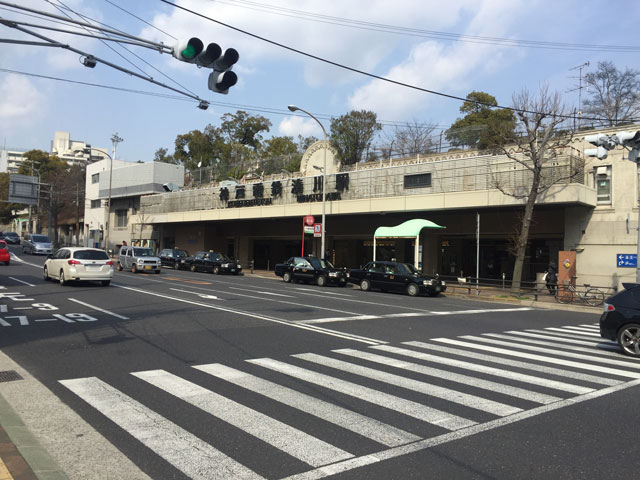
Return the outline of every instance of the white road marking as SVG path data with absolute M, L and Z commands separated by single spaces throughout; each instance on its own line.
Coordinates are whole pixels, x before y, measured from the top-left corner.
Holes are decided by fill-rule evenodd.
M 470 420 L 411 401 L 369 388 L 306 369 L 268 358 L 246 360 L 249 362 L 308 382 L 329 389 L 390 409 L 449 430 L 455 430 L 467 427 L 476 423 Z
M 12 277 L 7 277 L 9 278 L 20 283 L 24 284 L 28 286 L 34 287 L 37 285 L 32 284 L 22 280 Z
M 357 468 L 424 450 L 453 441 L 488 431 L 523 420 L 579 403 L 597 398 L 629 388 L 640 385 L 640 380 L 635 380 L 627 383 L 588 393 L 579 397 L 575 397 L 551 404 L 542 406 L 507 417 L 500 418 L 481 424 L 427 439 L 407 445 L 389 449 L 385 451 L 363 456 L 340 462 L 311 471 L 305 472 L 287 477 L 280 480 L 314 480 L 341 473 Z
M 561 348 L 568 350 L 591 353 L 595 350 L 593 345 L 586 347 L 568 344 L 570 342 L 555 343 L 551 341 L 538 340 L 530 338 L 521 338 L 514 336 L 499 334 L 483 334 L 486 336 L 502 339 L 539 345 Z M 620 359 L 619 348 L 615 345 L 601 345 L 598 349 L 598 355 L 608 356 Z M 615 350 L 619 353 L 614 353 L 610 350 Z
M 471 351 L 458 349 L 447 347 L 441 345 L 429 344 L 421 342 L 404 342 L 404 344 L 428 350 L 441 352 L 478 360 L 491 363 L 496 363 L 502 366 L 511 366 L 549 375 L 554 375 L 598 384 L 611 386 L 620 384 L 623 381 L 578 372 L 565 370 L 538 364 L 508 359 L 507 358 L 478 353 Z M 379 347 L 371 347 L 376 349 Z
M 314 397 L 226 366 L 221 364 L 193 366 L 199 370 L 222 379 L 246 389 L 252 391 L 341 427 L 354 432 L 386 446 L 396 446 L 405 444 L 422 439 L 417 436 L 376 420 Z
M 132 372 L 133 375 L 183 400 L 237 428 L 310 465 L 317 467 L 355 456 L 268 416 L 163 370 L 150 370 L 152 371 Z
M 624 367 L 635 369 L 640 369 L 640 364 L 630 362 L 621 360 L 616 360 L 600 357 L 613 356 L 618 359 L 622 357 L 618 354 L 613 354 L 609 352 L 592 349 L 587 350 L 591 355 L 580 354 L 566 351 L 564 347 L 558 345 L 558 349 L 540 347 L 505 341 L 489 339 L 489 338 L 473 336 L 461 336 L 460 338 L 467 340 L 479 341 L 492 344 L 532 351 L 537 352 L 584 360 L 594 362 L 605 362 L 609 365 Z M 577 349 L 582 347 L 573 347 Z
M 278 324 L 306 330 L 327 335 L 373 345 L 387 343 L 383 341 L 370 338 L 347 333 L 340 332 L 311 325 L 301 325 L 294 322 L 290 321 L 230 308 L 173 297 L 168 296 L 162 293 L 158 293 L 122 285 L 114 285 L 118 288 L 121 288 L 174 301 L 185 303 L 215 310 L 223 311 L 235 314 Z
M 575 338 L 579 338 L 580 335 L 591 337 L 600 337 L 599 333 L 592 333 L 581 331 L 572 330 L 568 327 L 559 328 L 553 327 L 549 327 L 544 330 L 562 332 L 566 334 L 569 333 L 573 334 Z
M 549 334 L 537 333 L 533 330 L 528 330 L 523 332 L 519 331 L 510 331 L 504 332 L 508 334 L 548 340 L 564 344 L 569 344 L 584 345 L 593 347 L 597 346 L 610 348 L 617 347 L 617 343 L 612 342 L 603 339 L 602 341 L 594 340 L 580 340 L 573 338 L 575 337 L 566 338 Z
M 233 478 L 256 480 L 262 477 L 225 455 L 197 437 L 97 378 L 91 377 L 67 380 L 63 380 L 59 382 L 106 417 L 187 476 L 193 479 L 212 480 L 226 480 Z
M 444 379 L 449 381 L 471 386 L 543 404 L 550 403 L 561 400 L 561 398 L 499 383 L 435 368 L 366 352 L 359 351 L 352 349 L 341 349 L 334 352 L 355 357 L 409 371 Z M 553 385 L 561 386 L 563 391 L 571 391 L 562 383 L 536 377 L 531 377 L 538 384 L 542 383 L 546 386 Z M 409 350 L 392 347 L 383 350 L 393 353 L 412 352 Z M 503 373 L 498 369 L 492 369 L 491 367 L 477 366 L 481 369 L 475 370 L 491 374 L 493 370 Z M 594 389 L 574 386 L 578 393 L 586 393 Z M 418 352 L 413 352 L 419 355 L 422 360 L 429 360 L 432 356 Z M 453 366 L 460 366 L 466 362 L 453 361 Z M 513 374 L 513 377 L 529 377 L 522 374 Z M 502 375 L 505 379 L 509 375 Z M 470 369 L 474 370 L 472 365 Z
M 588 342 L 593 345 L 603 342 L 609 342 L 611 341 L 602 338 L 586 337 L 580 337 L 573 333 L 565 333 L 554 331 L 532 329 L 528 329 L 524 332 L 531 332 L 545 335 L 546 337 L 555 338 L 560 337 L 570 339 L 578 339 L 584 342 Z
M 95 310 L 123 320 L 129 320 L 129 318 L 125 316 L 118 314 L 102 308 L 86 303 L 73 298 L 68 298 L 70 301 L 83 305 L 87 307 Z
M 327 366 L 343 372 L 347 372 L 417 392 L 440 399 L 499 416 L 507 416 L 521 411 L 523 409 L 469 394 L 390 373 L 312 353 L 291 355 L 293 356 L 322 366 Z
M 577 326 L 565 326 L 564 328 L 572 331 L 576 331 L 581 333 L 585 333 L 588 335 L 593 335 L 600 336 L 599 331 L 600 330 L 597 331 L 592 328 L 588 328 Z
M 260 291 L 256 291 L 256 293 L 268 295 L 277 296 L 281 297 L 294 298 L 293 296 L 289 295 L 281 294 L 272 292 Z
M 375 315 L 357 315 L 359 316 L 339 317 L 331 317 L 315 319 L 303 320 L 299 320 L 295 323 L 306 324 L 313 324 L 328 323 L 350 321 L 367 320 L 374 319 L 378 319 L 382 317 Z
M 294 290 L 326 294 L 324 295 L 337 296 L 352 297 L 352 295 L 341 293 L 334 292 L 333 290 L 329 291 L 328 289 L 325 293 L 325 291 L 321 290 L 307 288 L 296 287 Z
M 461 314 L 459 315 L 470 314 L 495 313 L 507 313 L 514 312 L 531 311 L 535 309 L 527 307 L 520 308 L 507 308 L 485 309 L 481 309 L 449 311 L 429 311 L 425 313 L 436 315 L 454 315 Z
M 431 339 L 435 341 L 458 346 L 482 350 L 505 355 L 534 360 L 571 367 L 574 367 L 579 369 L 593 371 L 615 375 L 630 378 L 640 378 L 640 373 L 632 372 L 594 365 L 581 363 L 563 359 L 534 354 L 528 354 L 524 352 L 519 352 L 514 350 L 510 350 L 482 345 L 475 343 L 453 340 L 443 338 Z M 578 354 L 572 355 L 577 356 Z

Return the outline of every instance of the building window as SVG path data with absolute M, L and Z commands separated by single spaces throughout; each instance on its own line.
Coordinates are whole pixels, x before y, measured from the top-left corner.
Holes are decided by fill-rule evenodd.
M 597 205 L 609 205 L 612 203 L 611 188 L 611 166 L 598 166 L 595 171 L 595 179 L 597 194 Z
M 128 211 L 125 209 L 121 210 L 116 210 L 115 214 L 116 216 L 116 227 L 118 228 L 122 228 L 127 226 L 127 215 Z
M 431 173 L 423 173 L 425 174 L 405 175 L 404 178 L 404 188 L 412 188 L 431 187 Z
M 101 206 L 101 200 L 97 199 L 99 200 L 91 200 L 91 208 L 100 208 Z
M 96 174 L 92 174 L 91 178 L 92 184 L 100 183 L 99 182 L 99 173 L 94 173 Z

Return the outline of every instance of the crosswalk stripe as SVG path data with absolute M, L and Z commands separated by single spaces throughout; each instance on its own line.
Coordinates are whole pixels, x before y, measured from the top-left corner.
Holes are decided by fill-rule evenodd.
M 153 370 L 131 373 L 135 376 L 177 397 L 269 444 L 310 465 L 316 467 L 353 457 L 353 455 L 268 416 L 163 370 Z
M 259 394 L 327 421 L 389 447 L 406 444 L 422 438 L 392 426 L 314 397 L 226 366 L 221 364 L 196 365 L 194 368 Z
M 561 398 L 549 395 L 539 393 L 524 389 L 477 378 L 413 363 L 399 360 L 392 358 L 352 349 L 341 349 L 334 352 L 398 368 L 455 382 L 491 391 L 542 404 L 550 403 L 561 400 Z M 583 387 L 578 387 L 586 392 L 593 390 Z
M 599 333 L 599 329 L 600 329 L 599 325 L 583 324 L 578 326 L 582 327 L 587 328 L 593 331 L 595 331 Z
M 451 402 L 499 416 L 507 416 L 523 410 L 517 407 L 483 398 L 478 396 L 469 394 L 389 373 L 312 353 L 292 355 L 293 357 L 302 359 L 310 362 L 329 367 L 404 388 Z
M 632 372 L 595 365 L 576 362 L 568 360 L 516 351 L 468 342 L 443 338 L 431 339 L 435 341 L 458 346 L 482 350 L 505 355 L 541 361 L 549 363 L 562 365 L 568 367 L 573 367 L 584 370 L 595 371 L 630 378 L 640 378 L 640 373 Z
M 233 478 L 252 480 L 263 479 L 259 475 L 217 450 L 207 443 L 114 388 L 95 377 L 61 380 L 60 383 L 116 424 L 190 478 L 206 480 L 227 480 Z
M 603 342 L 586 340 L 580 340 L 573 338 L 566 338 L 554 335 L 536 333 L 532 330 L 528 331 L 506 331 L 507 334 L 528 337 L 557 342 L 564 344 L 570 344 L 590 346 L 592 348 L 596 346 L 609 349 L 619 349 L 616 344 L 602 340 Z
M 622 381 L 584 373 L 560 369 L 543 365 L 504 358 L 491 355 L 483 354 L 467 350 L 458 349 L 444 346 L 415 341 L 403 343 L 407 345 L 429 350 L 441 352 L 492 363 L 497 363 L 503 366 L 511 366 L 528 370 L 532 370 L 541 373 L 559 376 L 604 385 L 613 386 L 622 383 Z
M 559 327 L 548 327 L 544 329 L 550 331 L 555 331 L 565 333 L 571 333 L 574 337 L 574 339 L 576 335 L 582 335 L 586 337 L 600 337 L 600 333 L 593 333 L 581 331 L 577 331 L 567 327 L 557 328 Z
M 640 364 L 636 364 L 625 361 L 605 359 L 600 358 L 611 352 L 598 352 L 593 349 L 591 351 L 592 355 L 588 355 L 571 352 L 567 352 L 561 345 L 558 349 L 539 347 L 511 342 L 489 339 L 489 338 L 474 336 L 461 336 L 460 338 L 467 340 L 477 341 L 526 350 L 532 351 L 565 357 L 569 357 L 573 359 L 579 359 L 594 362 L 605 362 L 610 365 L 625 367 L 633 369 L 640 369 Z M 618 359 L 621 356 L 617 355 Z
M 614 343 L 602 338 L 586 337 L 578 337 L 573 333 L 566 333 L 544 330 L 528 329 L 524 332 L 530 332 L 544 335 L 548 337 L 559 337 L 565 339 L 570 339 L 579 340 L 582 342 L 587 342 L 592 345 L 596 345 L 602 343 Z
M 486 336 L 507 340 L 521 342 L 566 349 L 567 350 L 582 352 L 593 353 L 595 347 L 592 345 L 587 347 L 576 345 L 566 344 L 569 342 L 558 343 L 530 338 L 520 338 L 519 336 L 515 336 L 500 334 L 483 334 Z M 597 347 L 598 355 L 617 358 L 620 358 L 619 350 L 616 346 L 608 345 L 604 345 Z M 616 354 L 611 350 L 617 350 Z
M 526 374 L 467 362 L 416 351 L 403 348 L 393 347 L 389 345 L 381 345 L 372 348 L 413 358 L 439 363 L 499 377 L 549 388 L 566 392 L 581 394 L 590 392 L 594 389 L 581 386 Z M 519 388 L 492 382 L 488 383 L 495 383 L 496 388 L 487 384 L 487 389 L 539 403 L 551 403 L 560 400 L 560 398 Z M 476 382 L 480 380 L 469 376 Z
M 591 327 L 577 326 L 567 326 L 563 327 L 565 328 L 582 332 L 586 332 L 590 334 L 595 334 L 599 336 L 599 331 L 597 331 L 593 328 Z
M 369 388 L 306 369 L 268 358 L 246 360 L 249 362 L 320 386 L 329 389 L 390 409 L 449 430 L 456 430 L 477 424 L 476 422 L 405 399 Z

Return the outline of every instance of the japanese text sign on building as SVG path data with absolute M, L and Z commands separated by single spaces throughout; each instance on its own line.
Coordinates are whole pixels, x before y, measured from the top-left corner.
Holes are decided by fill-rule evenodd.
M 617 267 L 628 267 L 637 268 L 637 254 L 617 254 L 617 258 L 616 263 Z

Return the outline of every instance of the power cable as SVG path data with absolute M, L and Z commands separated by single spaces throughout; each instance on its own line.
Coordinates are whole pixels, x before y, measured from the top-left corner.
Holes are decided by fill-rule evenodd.
M 175 40 L 177 40 L 177 38 L 154 25 L 141 18 L 121 7 L 115 3 L 109 0 L 104 1 L 119 9 L 149 26 L 170 37 L 174 39 Z

